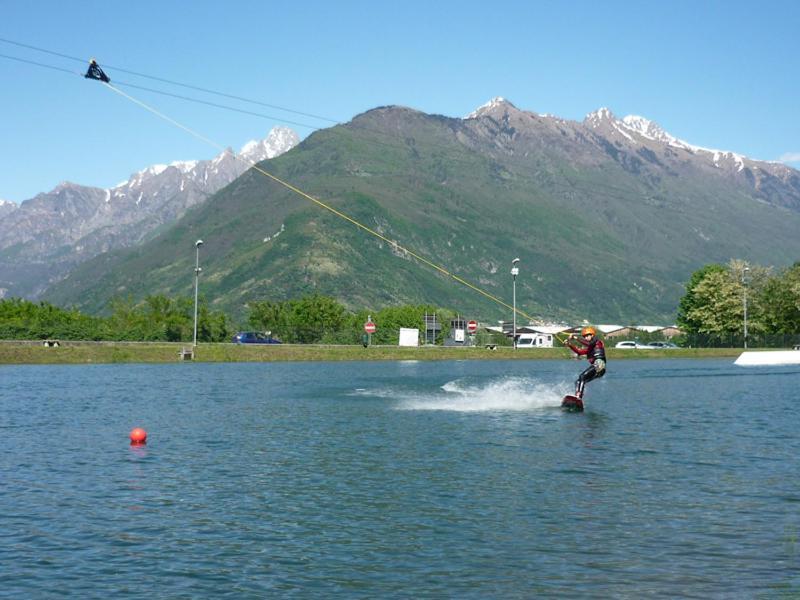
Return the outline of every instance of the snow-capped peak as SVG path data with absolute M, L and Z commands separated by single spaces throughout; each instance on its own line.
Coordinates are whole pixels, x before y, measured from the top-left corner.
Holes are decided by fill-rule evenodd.
M 584 122 L 595 128 L 604 122 L 611 122 L 616 121 L 616 118 L 609 108 L 603 107 L 586 115 Z
M 620 123 L 623 127 L 640 135 L 648 139 L 659 141 L 672 145 L 692 149 L 691 145 L 671 135 L 664 130 L 656 123 L 643 117 L 635 115 L 628 115 L 622 119 Z
M 243 145 L 239 153 L 241 155 L 245 155 L 250 153 L 254 151 L 262 145 L 261 141 L 252 140 Z
M 181 172 L 185 174 L 190 172 L 198 165 L 199 161 L 195 160 L 191 160 L 189 161 L 174 161 L 170 163 L 170 166 L 177 168 Z
M 711 153 L 714 166 L 720 167 L 722 162 L 732 162 L 738 172 L 745 168 L 745 157 L 735 153 L 711 149 L 693 145 L 670 134 L 653 121 L 638 115 L 630 115 L 618 120 L 609 109 L 604 107 L 587 115 L 584 120 L 585 124 L 593 128 L 597 128 L 601 126 L 612 129 L 633 143 L 640 143 L 641 138 L 659 142 L 670 146 L 687 150 L 695 154 L 700 153 Z M 639 136 L 639 140 L 635 139 L 631 134 Z
M 719 167 L 722 161 L 728 159 L 733 161 L 738 172 L 744 169 L 744 156 L 733 152 L 711 149 L 693 145 L 668 133 L 656 123 L 640 116 L 628 115 L 618 122 L 619 125 L 648 139 L 661 142 L 671 146 L 685 149 L 695 153 L 701 152 L 714 154 L 712 160 L 715 166 Z
M 162 164 L 156 164 L 146 168 L 139 174 L 146 175 L 157 176 L 164 172 L 169 166 Z
M 291 149 L 299 143 L 299 136 L 292 129 L 285 127 L 274 127 L 265 139 L 257 141 L 250 141 L 243 145 L 238 156 L 253 162 L 259 162 L 266 159 L 273 158 Z
M 71 188 L 76 186 L 77 185 L 73 183 L 65 180 L 58 183 L 53 190 L 53 192 L 59 192 L 63 190 Z
M 586 116 L 585 123 L 596 129 L 602 124 L 606 124 L 631 141 L 635 143 L 632 133 L 648 140 L 656 141 L 670 146 L 684 149 L 696 154 L 701 152 L 713 154 L 712 161 L 715 166 L 719 167 L 721 162 L 728 160 L 732 160 L 738 172 L 743 170 L 745 157 L 736 153 L 710 149 L 693 145 L 670 134 L 656 123 L 644 117 L 636 115 L 630 115 L 618 120 L 608 108 L 602 108 Z
M 12 201 L 8 201 L 3 199 L 0 199 L 0 206 L 6 206 L 11 205 L 16 206 L 16 203 Z
M 514 107 L 513 104 L 504 98 L 500 96 L 493 98 L 488 102 L 482 105 L 468 115 L 464 117 L 465 120 L 477 118 L 499 107 Z
M 140 187 L 152 177 L 157 177 L 163 174 L 171 167 L 178 170 L 184 178 L 193 178 L 195 169 L 204 165 L 210 165 L 214 168 L 219 168 L 219 165 L 232 155 L 232 151 L 228 149 L 209 161 L 191 160 L 173 161 L 169 165 L 161 164 L 152 165 L 132 174 L 130 178 L 109 189 L 117 194 L 124 193 L 123 187 Z M 256 162 L 277 156 L 291 149 L 299 143 L 299 136 L 292 129 L 285 127 L 276 127 L 271 130 L 266 139 L 258 141 L 250 141 L 243 146 L 239 155 L 251 162 Z M 61 182 L 55 191 L 75 185 L 68 182 Z M 204 173 L 204 183 L 208 178 L 208 173 Z M 181 183 L 181 190 L 185 189 Z

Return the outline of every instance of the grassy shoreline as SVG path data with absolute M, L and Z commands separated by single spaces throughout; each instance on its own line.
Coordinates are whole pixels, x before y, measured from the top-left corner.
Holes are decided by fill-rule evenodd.
M 539 360 L 571 359 L 571 353 L 563 348 L 523 349 L 514 350 L 510 347 L 499 347 L 493 350 L 480 347 L 469 348 L 373 346 L 366 348 L 359 346 L 297 345 L 241 345 L 222 343 L 218 344 L 199 344 L 195 351 L 195 362 L 363 361 L 408 360 Z M 40 342 L 0 342 L 0 364 L 65 364 L 160 363 L 181 362 L 181 349 L 191 350 L 191 344 L 152 342 L 60 342 L 59 347 L 46 347 Z M 664 350 L 618 350 L 610 347 L 607 351 L 609 360 L 661 358 L 737 358 L 743 350 L 738 348 L 699 348 Z

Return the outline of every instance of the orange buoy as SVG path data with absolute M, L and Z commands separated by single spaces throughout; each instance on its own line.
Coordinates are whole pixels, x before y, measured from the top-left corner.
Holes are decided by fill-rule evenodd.
M 138 427 L 133 429 L 130 434 L 131 445 L 142 445 L 146 444 L 147 432 L 143 429 Z

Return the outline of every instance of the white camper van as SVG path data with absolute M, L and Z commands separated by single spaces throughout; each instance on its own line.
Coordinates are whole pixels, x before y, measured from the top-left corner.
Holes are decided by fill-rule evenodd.
M 517 348 L 553 348 L 553 340 L 554 336 L 552 334 L 544 333 L 522 333 L 518 335 L 517 344 Z

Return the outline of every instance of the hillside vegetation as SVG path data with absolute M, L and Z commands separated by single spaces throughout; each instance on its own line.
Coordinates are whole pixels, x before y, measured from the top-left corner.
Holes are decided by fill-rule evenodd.
M 392 106 L 372 110 L 343 125 L 316 132 L 290 152 L 261 164 L 262 168 L 511 305 L 510 259 L 521 258 L 516 304 L 525 314 L 546 319 L 586 319 L 592 322 L 674 322 L 677 304 L 693 271 L 705 264 L 738 258 L 769 265 L 791 265 L 800 255 L 800 193 L 794 206 L 794 187 L 782 188 L 779 204 L 740 172 L 711 168 L 689 153 L 642 138 L 634 144 L 601 128 L 522 112 L 507 103 L 472 119 L 450 119 Z M 89 261 L 47 292 L 45 298 L 60 305 L 74 305 L 94 314 L 108 312 L 113 297 L 180 296 L 193 292 L 195 239 L 203 239 L 201 289 L 212 308 L 243 316 L 249 302 L 286 300 L 314 293 L 330 295 L 352 310 L 396 304 L 429 304 L 449 307 L 461 314 L 487 322 L 510 317 L 511 311 L 258 173 L 252 169 L 153 240 L 133 250 L 113 252 Z

